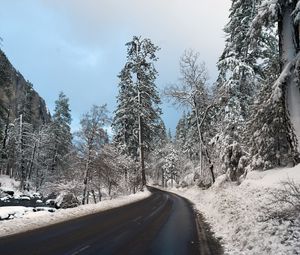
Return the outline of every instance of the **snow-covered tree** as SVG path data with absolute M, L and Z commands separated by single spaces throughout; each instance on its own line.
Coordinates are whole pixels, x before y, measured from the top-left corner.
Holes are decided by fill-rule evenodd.
M 126 44 L 127 48 L 127 61 L 119 76 L 120 80 L 119 87 L 118 104 L 113 123 L 113 127 L 115 132 L 114 142 L 121 151 L 135 158 L 140 157 L 142 181 L 144 186 L 146 183 L 144 157 L 145 150 L 147 151 L 151 150 L 151 142 L 154 140 L 158 133 L 161 121 L 160 115 L 161 111 L 159 107 L 160 99 L 156 88 L 155 81 L 157 76 L 157 72 L 154 66 L 154 62 L 158 59 L 155 53 L 160 49 L 152 43 L 150 39 L 144 39 L 134 36 L 132 40 Z
M 94 105 L 88 113 L 84 114 L 80 121 L 81 127 L 79 131 L 75 134 L 78 138 L 77 144 L 79 151 L 79 155 L 81 159 L 83 166 L 83 170 L 84 174 L 83 181 L 84 186 L 83 190 L 82 203 L 83 205 L 88 199 L 88 192 L 91 175 L 90 175 L 93 168 L 93 164 L 95 163 L 95 160 L 100 153 L 100 151 L 103 145 L 108 142 L 107 134 L 104 129 L 105 125 L 109 124 L 109 119 L 107 113 L 106 105 L 98 106 Z
M 113 146 L 109 144 L 105 144 L 96 160 L 96 167 L 94 167 L 92 174 L 96 175 L 98 183 L 98 185 L 93 185 L 99 189 L 100 188 L 102 184 L 108 191 L 108 195 L 112 197 L 112 191 L 118 187 L 122 178 L 122 166 L 120 163 L 120 157 L 121 157 L 119 153 L 114 146 Z M 94 176 L 91 182 L 95 183 L 96 178 Z M 97 192 L 101 192 L 100 190 Z
M 250 48 L 250 39 L 248 35 L 252 22 L 256 13 L 259 0 L 232 0 L 232 4 L 230 10 L 229 21 L 224 30 L 226 34 L 226 41 L 225 48 L 218 62 L 219 75 L 218 79 L 219 89 L 226 93 L 227 99 L 226 107 L 224 107 L 225 115 L 229 122 L 240 122 L 247 118 L 249 114 L 249 105 L 256 90 L 257 77 L 256 74 L 259 73 L 260 66 L 257 60 L 258 57 L 259 47 L 254 48 Z
M 261 3 L 258 13 L 252 23 L 252 28 L 249 34 L 254 45 L 262 30 L 267 27 L 278 25 L 278 36 L 280 71 L 277 75 L 277 81 L 271 80 L 263 90 L 253 115 L 253 120 L 251 124 L 251 130 L 254 134 L 254 138 L 251 145 L 252 153 L 254 157 L 252 163 L 252 168 L 266 169 L 276 166 L 283 166 L 297 162 L 299 158 L 300 117 L 299 109 L 300 107 L 300 97 L 299 86 L 300 82 L 299 75 L 300 58 L 299 49 L 299 20 L 300 4 L 298 0 L 291 0 L 287 1 L 277 0 L 273 1 L 267 0 Z
M 169 181 L 171 182 L 171 187 L 173 187 L 174 181 L 177 183 L 178 175 L 178 171 L 179 171 L 177 163 L 178 163 L 179 157 L 178 152 L 170 143 L 169 145 L 169 151 L 164 160 L 164 162 L 162 168 L 164 171 L 164 179 L 166 183 Z
M 278 48 L 276 45 L 276 30 L 273 26 L 257 31 L 255 44 L 249 35 L 251 31 L 262 1 L 258 0 L 233 0 L 230 10 L 230 19 L 224 30 L 226 34 L 226 43 L 225 48 L 218 62 L 219 73 L 216 94 L 222 94 L 221 105 L 217 114 L 219 123 L 217 133 L 213 142 L 217 152 L 220 156 L 220 164 L 224 172 L 228 174 L 229 179 L 236 180 L 243 171 L 238 170 L 239 160 L 244 164 L 245 158 L 249 157 L 249 152 L 248 145 L 253 141 L 251 133 L 247 122 L 251 119 L 255 121 L 251 115 L 254 111 L 253 107 L 253 103 L 257 96 L 259 90 L 263 88 L 273 78 L 278 66 L 277 55 L 278 57 Z M 233 153 L 237 148 L 239 152 Z
M 176 130 L 175 139 L 176 143 L 179 147 L 183 148 L 184 145 L 186 141 L 186 135 L 188 130 L 187 117 L 185 111 L 182 116 L 179 120 L 176 126 Z
M 60 92 L 58 100 L 55 101 L 55 108 L 53 116 L 51 125 L 52 143 L 52 162 L 51 171 L 54 173 L 59 174 L 59 169 L 61 170 L 65 168 L 64 166 L 66 162 L 66 157 L 70 152 L 72 144 L 72 137 L 70 125 L 71 125 L 71 115 L 69 105 L 69 100 L 63 92 Z
M 117 99 L 117 109 L 115 113 L 112 126 L 114 130 L 114 137 L 113 139 L 114 143 L 118 148 L 121 153 L 128 155 L 134 158 L 138 158 L 138 136 L 137 132 L 138 128 L 137 118 L 136 97 L 136 91 L 132 80 L 132 76 L 129 68 L 125 66 L 122 70 L 118 76 L 120 80 L 119 85 L 119 93 Z
M 210 162 L 209 155 L 206 150 L 203 138 L 204 128 L 204 124 L 206 120 L 208 112 L 214 104 L 209 99 L 207 88 L 207 81 L 208 77 L 206 68 L 204 63 L 199 63 L 199 54 L 190 50 L 185 52 L 180 60 L 180 70 L 181 76 L 179 85 L 172 85 L 165 89 L 164 94 L 173 100 L 175 104 L 189 108 L 192 112 L 190 115 L 190 124 L 191 130 L 189 129 L 190 136 L 194 138 L 197 137 L 198 152 L 200 169 L 200 174 L 202 174 L 203 161 L 202 159 L 203 153 Z M 212 179 L 214 182 L 214 175 L 212 171 Z

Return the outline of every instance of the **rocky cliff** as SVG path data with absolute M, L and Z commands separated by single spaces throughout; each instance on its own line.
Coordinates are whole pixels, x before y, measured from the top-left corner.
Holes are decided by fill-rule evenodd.
M 24 120 L 32 124 L 36 128 L 42 124 L 49 122 L 51 118 L 46 106 L 45 102 L 33 88 L 31 83 L 25 80 L 23 76 L 14 68 L 7 58 L 3 51 L 0 50 L 0 118 L 6 123 L 8 118 L 10 122 L 21 115 L 22 113 Z

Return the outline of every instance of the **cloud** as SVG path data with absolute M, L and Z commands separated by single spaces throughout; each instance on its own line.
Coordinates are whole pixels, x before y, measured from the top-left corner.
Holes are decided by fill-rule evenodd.
M 63 0 L 29 0 L 23 1 L 11 0 L 4 1 L 0 13 L 0 29 L 5 51 L 18 69 L 24 74 L 26 78 L 33 82 L 35 87 L 46 100 L 51 109 L 59 91 L 63 90 L 70 98 L 71 105 L 75 126 L 82 113 L 87 111 L 92 104 L 101 104 L 107 102 L 110 110 L 113 111 L 116 103 L 117 86 L 118 82 L 117 75 L 125 63 L 126 51 L 125 43 L 131 39 L 134 34 L 149 38 L 162 49 L 158 52 L 159 60 L 156 65 L 159 73 L 157 84 L 160 89 L 169 83 L 176 82 L 178 75 L 178 61 L 184 50 L 190 48 L 200 52 L 202 58 L 207 64 L 212 83 L 217 75 L 216 63 L 224 46 L 224 34 L 222 30 L 227 21 L 228 11 L 231 1 L 227 0 Z M 165 118 L 167 126 L 175 126 L 179 114 L 164 105 Z
M 221 32 L 226 18 L 230 2 L 229 0 L 145 0 L 67 0 L 63 1 L 59 0 L 43 0 L 44 4 L 67 15 L 73 23 L 73 29 L 80 34 L 80 38 L 91 42 L 104 44 L 108 42 L 113 38 L 117 38 L 120 34 L 134 33 L 138 35 L 149 36 L 155 40 L 164 41 L 172 40 L 174 44 L 183 44 L 187 47 L 199 47 L 199 45 L 208 48 L 219 47 L 219 43 L 223 40 Z

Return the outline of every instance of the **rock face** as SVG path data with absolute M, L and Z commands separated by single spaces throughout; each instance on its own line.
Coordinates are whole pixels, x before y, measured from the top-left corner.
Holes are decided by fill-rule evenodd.
M 25 80 L 23 76 L 15 69 L 9 61 L 4 53 L 0 49 L 0 108 L 1 112 L 0 117 L 1 119 L 6 121 L 8 119 L 11 121 L 18 117 L 22 114 L 27 117 L 26 121 L 32 124 L 34 128 L 38 127 L 42 124 L 50 122 L 51 117 L 46 107 L 45 102 L 33 88 L 31 83 Z

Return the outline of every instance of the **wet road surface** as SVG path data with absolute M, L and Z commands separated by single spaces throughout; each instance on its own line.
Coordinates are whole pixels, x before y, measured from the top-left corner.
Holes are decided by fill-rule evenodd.
M 185 199 L 172 193 L 167 192 L 152 188 L 149 188 L 152 193 L 151 196 L 143 200 L 121 207 L 71 220 L 35 230 L 7 237 L 0 238 L 0 254 L 11 255 L 9 254 L 17 255 L 21 254 L 32 255 L 36 254 L 49 255 L 60 255 L 95 254 L 99 255 L 114 254 L 127 254 L 140 255 L 144 254 L 163 255 L 191 255 L 195 254 L 208 255 L 215 255 L 222 254 L 222 248 L 209 231 L 209 227 L 193 209 L 191 204 Z

